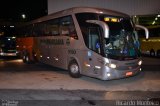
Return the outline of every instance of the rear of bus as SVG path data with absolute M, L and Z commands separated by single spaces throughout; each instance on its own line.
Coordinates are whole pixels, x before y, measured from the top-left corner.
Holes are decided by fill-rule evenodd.
M 16 45 L 16 37 L 3 37 L 5 38 L 1 39 L 2 41 L 0 51 L 0 56 L 17 56 Z

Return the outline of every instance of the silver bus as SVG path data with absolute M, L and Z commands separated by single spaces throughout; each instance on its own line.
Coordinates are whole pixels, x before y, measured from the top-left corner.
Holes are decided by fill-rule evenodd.
M 83 7 L 75 7 L 42 17 L 29 23 L 21 30 L 23 33 L 21 37 L 17 39 L 17 49 L 22 57 L 24 62 L 28 63 L 32 61 L 37 61 L 67 70 L 69 71 L 70 76 L 76 78 L 81 77 L 81 75 L 84 75 L 104 80 L 118 79 L 135 75 L 141 71 L 142 59 L 141 60 L 140 46 L 137 34 L 135 28 L 137 27 L 141 28 L 145 30 L 146 38 L 148 38 L 148 31 L 145 27 L 138 25 L 134 25 L 134 24 L 128 15 L 115 11 L 97 8 Z

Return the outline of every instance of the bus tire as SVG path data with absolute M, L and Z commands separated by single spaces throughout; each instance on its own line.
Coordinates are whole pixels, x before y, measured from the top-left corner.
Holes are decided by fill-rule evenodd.
M 155 56 L 155 52 L 152 48 L 152 50 L 150 50 L 150 56 Z
M 69 64 L 68 68 L 69 72 L 69 75 L 74 78 L 80 78 L 81 76 L 79 67 L 78 63 L 74 60 L 72 60 Z
M 27 64 L 30 64 L 31 62 L 30 58 L 28 53 L 24 55 L 23 58 L 23 62 Z
M 32 59 L 33 57 L 32 62 L 34 63 L 38 62 L 38 60 L 35 52 L 33 50 L 32 55 Z
M 157 57 L 160 57 L 160 50 L 157 50 Z
M 24 54 L 22 58 L 23 58 L 23 63 L 26 63 L 26 56 Z

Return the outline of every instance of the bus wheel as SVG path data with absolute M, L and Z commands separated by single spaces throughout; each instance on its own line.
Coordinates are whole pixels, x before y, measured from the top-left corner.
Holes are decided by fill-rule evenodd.
M 30 58 L 28 54 L 27 54 L 23 56 L 23 62 L 28 64 L 32 62 L 31 61 Z
M 78 64 L 74 59 L 73 61 L 71 61 L 68 68 L 70 76 L 74 78 L 78 78 L 81 77 L 80 70 Z
M 160 50 L 157 50 L 157 57 L 160 57 Z
M 152 50 L 150 50 L 150 56 L 155 56 L 155 52 L 152 48 Z
M 23 55 L 23 62 L 26 63 L 26 57 L 27 56 Z

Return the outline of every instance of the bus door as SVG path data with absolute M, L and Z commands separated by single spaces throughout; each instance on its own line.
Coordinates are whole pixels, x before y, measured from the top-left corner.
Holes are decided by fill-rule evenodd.
M 97 57 L 98 59 L 99 54 L 101 54 L 100 39 L 100 28 L 98 27 L 89 27 L 88 30 L 88 35 L 89 33 L 88 40 L 88 46 L 90 50 L 89 50 L 87 54 L 88 56 L 88 60 L 87 60 L 90 66 L 89 70 L 89 74 L 95 75 L 100 74 L 99 71 L 100 73 L 99 69 L 100 67 L 97 62 Z

